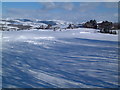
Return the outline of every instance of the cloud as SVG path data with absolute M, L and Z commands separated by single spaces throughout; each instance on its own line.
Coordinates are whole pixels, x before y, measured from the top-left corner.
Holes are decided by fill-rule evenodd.
M 68 2 L 61 3 L 63 2 L 59 3 L 51 2 L 47 3 L 49 2 L 44 3 L 40 2 L 42 3 L 39 2 L 39 3 L 42 7 L 36 9 L 35 10 L 33 6 L 33 9 L 30 9 L 26 7 L 24 9 L 20 8 L 14 8 L 16 7 L 12 8 L 8 7 L 5 11 L 4 9 L 3 17 L 21 18 L 33 18 L 45 20 L 56 19 L 70 21 L 76 22 L 80 22 L 87 21 L 91 19 L 95 19 L 99 21 L 104 20 L 108 20 L 113 21 L 117 20 L 117 12 L 111 12 L 111 11 L 109 12 L 105 11 L 104 13 L 99 12 L 100 10 L 101 5 L 102 4 L 98 3 L 93 2 L 95 3 L 89 2 L 90 3 L 81 2 L 76 4 L 74 3 L 66 3 Z M 103 5 L 105 5 L 104 3 Z M 97 9 L 97 13 L 96 11 Z M 98 7 L 100 8 L 97 8 Z
M 60 3 L 56 2 L 57 3 L 53 2 L 41 2 L 39 3 L 43 5 L 43 8 L 41 9 L 47 10 L 60 8 L 59 9 L 71 10 L 75 7 L 74 6 L 71 2 L 66 2 L 68 3 L 64 2 L 61 4 L 61 1 Z
M 118 8 L 118 3 L 116 2 L 107 2 L 106 4 L 105 2 L 105 6 L 108 8 Z
M 118 17 L 118 13 L 114 13 L 113 15 L 114 17 Z
M 64 3 L 61 7 L 67 10 L 73 10 L 74 6 L 72 3 Z
M 28 9 L 24 9 L 18 8 L 20 9 L 16 8 L 9 8 L 5 10 L 4 10 L 2 14 L 2 17 L 5 18 L 9 17 L 14 18 L 30 18 L 35 17 L 36 14 L 34 14 L 38 12 L 37 11 Z
M 96 9 L 96 8 L 99 4 L 100 3 L 92 2 L 84 2 L 80 3 L 79 7 L 81 12 L 86 12 Z
M 43 9 L 52 9 L 56 8 L 56 6 L 54 2 L 41 2 L 39 3 L 43 5 Z

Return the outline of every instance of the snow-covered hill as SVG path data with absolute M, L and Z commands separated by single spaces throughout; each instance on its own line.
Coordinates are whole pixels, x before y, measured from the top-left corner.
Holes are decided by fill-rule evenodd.
M 22 27 L 27 27 L 25 26 L 29 27 L 25 30 L 30 29 L 35 29 L 40 27 L 41 26 L 47 27 L 48 25 L 52 25 L 53 27 L 56 26 L 62 27 L 65 26 L 67 27 L 71 22 L 69 22 L 58 20 L 43 20 L 45 21 L 41 20 L 35 19 L 37 20 L 33 19 L 34 20 L 28 19 L 5 19 L 1 21 L 0 20 L 1 24 L 4 24 L 2 25 L 7 28 L 4 30 L 13 30 L 8 28 L 9 26 L 13 27 L 17 28 L 16 27 L 22 30 Z M 20 26 L 21 24 L 21 28 Z

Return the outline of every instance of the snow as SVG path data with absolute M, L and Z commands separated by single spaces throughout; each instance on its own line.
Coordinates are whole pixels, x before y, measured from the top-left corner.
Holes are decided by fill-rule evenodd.
M 32 29 L 35 29 L 37 26 L 37 28 L 43 25 L 45 27 L 49 25 L 47 24 L 56 24 L 52 26 L 55 27 L 55 25 L 62 28 L 66 28 L 68 25 L 68 24 L 72 23 L 70 22 L 59 20 L 39 20 L 35 19 L 37 20 L 27 19 L 21 19 L 23 18 L 19 19 L 11 19 L 7 18 L 9 19 L 5 19 L 5 21 L 0 21 L 0 23 L 7 24 L 20 25 L 25 25 L 32 26 L 31 30 Z M 10 21 L 11 21 L 11 22 L 10 23 Z
M 25 32 L 24 30 L 22 31 L 5 32 L 4 30 L 3 34 L 9 38 L 11 39 L 9 40 L 13 40 L 16 39 L 14 40 L 22 39 L 21 36 L 22 37 L 23 35 L 25 38 L 23 38 L 24 40 L 26 38 L 27 39 L 41 38 L 42 37 L 45 38 L 43 37 L 48 37 L 63 38 L 77 38 L 90 39 L 97 40 L 112 41 L 118 41 L 118 35 L 109 34 L 105 34 L 96 32 L 97 31 L 96 29 L 80 28 L 78 29 L 68 29 L 66 30 L 62 29 L 61 31 L 57 30 L 59 31 L 47 30 L 41 30 L 43 29 L 39 30 L 31 30 L 27 31 L 27 29 Z M 40 37 L 38 36 L 42 36 Z
M 118 48 L 117 39 L 118 35 L 106 34 L 96 32 L 96 29 L 78 28 L 80 29 L 70 29 L 66 30 L 62 29 L 62 31 L 56 30 L 58 31 L 48 30 L 32 30 L 10 31 L 2 31 L 3 38 L 2 39 L 2 45 L 3 43 L 2 52 L 2 65 L 3 71 L 2 76 L 2 87 L 5 88 L 60 88 L 117 88 L 118 86 Z
M 99 21 L 96 23 L 102 23 L 104 21 Z

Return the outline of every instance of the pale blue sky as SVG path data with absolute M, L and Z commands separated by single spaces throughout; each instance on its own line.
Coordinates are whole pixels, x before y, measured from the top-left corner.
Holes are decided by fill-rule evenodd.
M 76 22 L 83 22 L 92 19 L 96 19 L 97 21 L 106 20 L 110 21 L 117 22 L 118 18 L 118 3 L 116 2 L 3 2 L 2 8 L 3 12 L 3 18 L 29 18 L 47 20 L 56 19 L 69 21 Z

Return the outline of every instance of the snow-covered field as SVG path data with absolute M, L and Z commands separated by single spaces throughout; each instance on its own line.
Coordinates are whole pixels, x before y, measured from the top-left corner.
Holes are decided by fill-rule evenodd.
M 34 29 L 36 30 L 32 29 L 34 30 L 29 30 L 15 31 L 11 31 L 7 32 L 9 31 L 4 31 L 3 34 L 3 39 L 6 40 L 13 40 L 11 41 L 16 40 L 20 40 L 24 41 L 25 38 L 25 40 L 28 39 L 33 39 L 42 38 L 46 37 L 46 38 L 50 37 L 55 38 L 77 38 L 90 39 L 97 40 L 112 41 L 118 41 L 118 35 L 110 34 L 98 33 L 97 31 L 99 30 L 95 29 L 81 28 L 77 28 L 79 29 L 70 29 L 64 30 L 63 28 L 61 32 L 59 29 L 57 31 L 49 30 L 50 29 L 46 30 L 40 29 L 38 30 Z
M 117 43 L 118 35 L 107 34 L 97 33 L 96 30 L 92 29 L 78 28 L 80 29 L 72 30 L 53 31 L 51 30 L 40 30 L 18 31 L 6 31 L 2 32 L 3 36 L 2 58 L 3 58 L 2 64 L 3 70 L 3 83 L 2 83 L 4 88 L 10 87 L 25 88 L 57 88 L 55 87 L 64 88 L 94 88 L 98 87 L 105 88 L 114 88 L 118 86 L 118 48 Z

